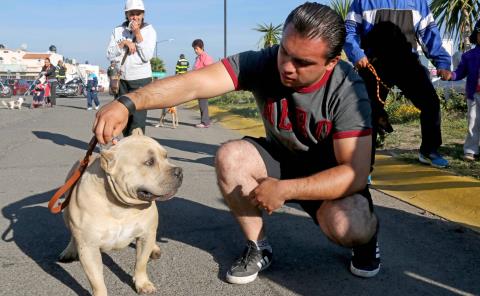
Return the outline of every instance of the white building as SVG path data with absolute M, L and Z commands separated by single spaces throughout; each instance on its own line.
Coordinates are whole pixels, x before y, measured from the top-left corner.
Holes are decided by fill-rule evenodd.
M 0 78 L 14 78 L 18 79 L 22 78 L 27 79 L 33 79 L 38 76 L 44 63 L 45 58 L 50 58 L 51 63 L 55 65 L 57 64 L 59 60 L 63 60 L 63 56 L 54 52 L 38 53 L 28 52 L 21 49 L 15 50 L 4 48 L 0 50 Z
M 0 78 L 28 79 L 31 80 L 37 78 L 44 64 L 45 58 L 50 58 L 50 60 L 53 65 L 57 65 L 59 60 L 63 60 L 63 56 L 54 52 L 36 53 L 38 52 L 29 52 L 22 49 L 15 50 L 4 48 L 0 48 Z M 66 74 L 66 82 L 76 77 L 80 77 L 86 83 L 86 71 L 89 70 L 95 73 L 99 80 L 99 84 L 105 88 L 108 88 L 109 84 L 108 78 L 104 71 L 100 71 L 100 66 L 88 64 L 74 64 L 64 63 L 67 69 Z

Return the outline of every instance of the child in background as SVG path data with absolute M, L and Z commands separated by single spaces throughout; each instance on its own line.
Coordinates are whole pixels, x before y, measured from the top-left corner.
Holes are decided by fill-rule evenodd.
M 460 80 L 467 77 L 466 84 L 466 94 L 468 110 L 467 113 L 468 129 L 464 145 L 464 161 L 475 161 L 475 158 L 479 156 L 480 133 L 480 44 L 480 20 L 478 20 L 470 37 L 470 42 L 476 46 L 462 55 L 461 60 L 456 70 L 451 75 L 450 80 Z
M 92 106 L 94 102 L 95 104 L 95 110 L 98 110 L 100 103 L 97 94 L 98 83 L 98 79 L 96 75 L 93 71 L 87 71 L 88 76 L 87 77 L 87 84 L 86 88 L 87 92 L 87 110 L 92 110 Z

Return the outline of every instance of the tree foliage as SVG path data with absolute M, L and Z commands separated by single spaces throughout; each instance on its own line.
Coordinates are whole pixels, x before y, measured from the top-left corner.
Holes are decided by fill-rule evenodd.
M 438 26 L 444 29 L 446 37 L 452 39 L 457 42 L 458 40 L 460 49 L 464 51 L 469 49 L 471 45 L 469 39 L 473 26 L 480 16 L 480 0 L 432 0 L 430 7 L 431 11 L 437 22 Z
M 279 44 L 281 37 L 283 24 L 281 24 L 274 26 L 271 22 L 269 25 L 265 24 L 261 25 L 262 24 L 258 24 L 256 28 L 252 29 L 260 33 L 264 33 L 263 37 L 261 38 L 259 42 L 259 46 L 263 48 L 267 48 L 277 44 Z
M 341 16 L 343 20 L 345 20 L 350 7 L 352 3 L 352 0 L 332 0 L 329 6 Z
M 165 65 L 163 60 L 157 57 L 155 57 L 150 60 L 151 66 L 152 71 L 155 72 L 166 72 L 166 70 Z

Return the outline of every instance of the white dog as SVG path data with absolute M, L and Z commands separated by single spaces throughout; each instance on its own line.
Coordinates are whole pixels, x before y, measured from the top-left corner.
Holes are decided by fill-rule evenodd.
M 2 103 L 6 108 L 11 109 L 21 109 L 22 107 L 23 102 L 24 104 L 24 99 L 21 97 L 20 96 L 17 100 L 13 100 L 6 102 L 2 100 Z

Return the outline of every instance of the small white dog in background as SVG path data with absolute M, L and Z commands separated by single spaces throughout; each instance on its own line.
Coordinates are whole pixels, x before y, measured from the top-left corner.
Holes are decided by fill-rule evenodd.
M 11 109 L 21 109 L 22 107 L 23 102 L 24 104 L 24 99 L 21 97 L 20 96 L 17 100 L 13 100 L 6 102 L 2 100 L 2 103 L 6 108 Z

